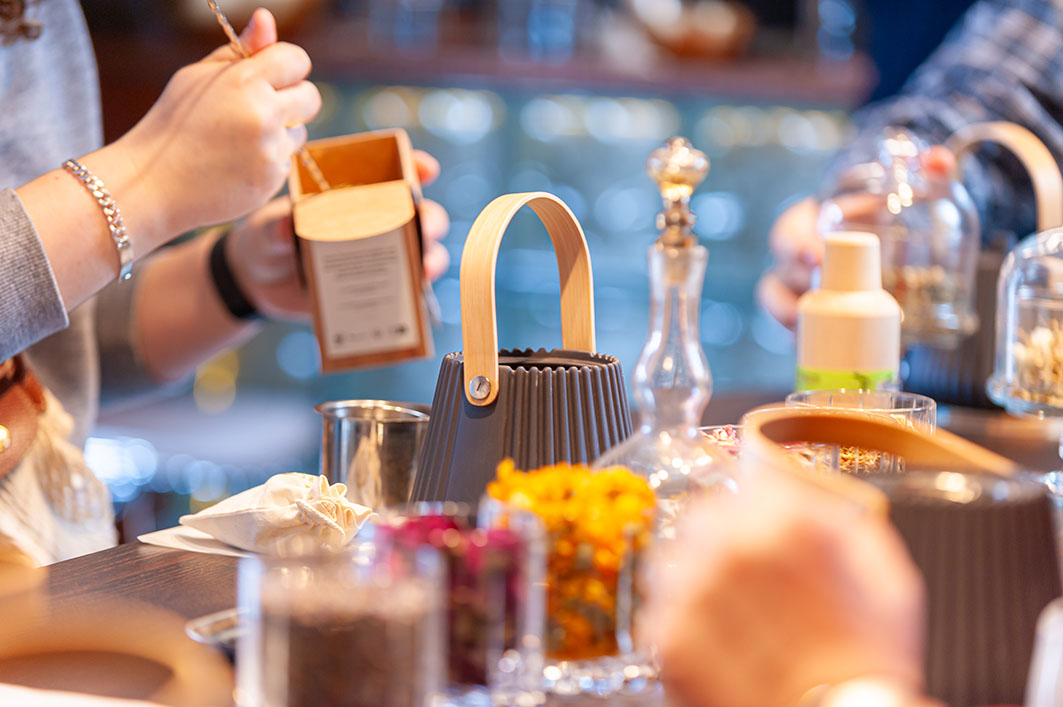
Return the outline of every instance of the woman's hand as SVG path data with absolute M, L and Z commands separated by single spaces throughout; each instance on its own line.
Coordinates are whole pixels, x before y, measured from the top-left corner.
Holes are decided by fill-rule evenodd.
M 240 217 L 259 207 L 278 191 L 288 175 L 291 156 L 307 140 L 304 124 L 316 117 L 322 103 L 317 88 L 305 80 L 312 66 L 306 52 L 293 44 L 277 43 L 275 18 L 267 11 L 259 9 L 241 37 L 252 56 L 239 60 L 230 46 L 222 47 L 202 60 L 178 70 L 148 114 L 117 143 L 137 174 L 139 194 L 156 204 L 161 231 L 172 234 Z
M 678 541 L 655 560 L 648 628 L 660 651 L 663 681 L 682 704 L 722 707 L 793 707 L 809 688 L 864 677 L 878 677 L 918 694 L 922 687 L 922 649 L 924 616 L 922 580 L 899 536 L 886 520 L 860 513 L 847 501 L 788 477 L 766 476 L 748 480 L 740 494 L 705 498 L 690 509 L 681 522 Z
M 310 309 L 310 298 L 300 279 L 292 224 L 290 200 L 285 196 L 273 200 L 235 225 L 225 244 L 226 257 L 240 290 L 263 316 L 273 319 L 307 319 Z
M 300 280 L 291 217 L 291 204 L 286 196 L 272 201 L 236 225 L 226 243 L 226 256 L 238 284 L 249 301 L 266 317 L 277 319 L 307 319 L 310 309 L 310 299 Z M 424 247 L 424 268 L 426 276 L 434 280 L 445 272 L 449 263 L 448 251 L 440 242 L 449 228 L 449 219 L 445 210 L 436 202 L 423 199 L 420 209 Z M 425 152 L 415 150 L 414 155 L 419 177 L 424 185 L 435 179 L 439 172 L 439 163 Z
M 450 222 L 448 214 L 442 206 L 436 202 L 425 199 L 420 204 L 420 215 L 423 239 L 423 260 L 425 276 L 434 282 L 446 272 L 450 264 L 449 252 L 440 242 L 446 235 L 449 230 Z M 414 150 L 414 160 L 419 180 L 424 187 L 430 184 L 439 176 L 440 166 L 436 159 L 424 151 Z
M 243 36 L 243 44 L 253 55 L 241 60 L 228 45 L 177 72 L 148 114 L 127 134 L 114 143 L 79 158 L 80 163 L 105 183 L 121 210 L 134 255 L 139 260 L 183 232 L 241 217 L 266 203 L 282 185 L 288 172 L 292 153 L 306 141 L 305 123 L 316 115 L 321 105 L 317 89 L 305 80 L 311 65 L 305 51 L 291 44 L 278 44 L 274 18 L 266 10 L 257 10 Z M 87 300 L 118 274 L 119 261 L 106 219 L 94 197 L 72 176 L 59 167 L 19 187 L 17 193 L 34 224 L 58 284 L 63 305 L 69 310 Z

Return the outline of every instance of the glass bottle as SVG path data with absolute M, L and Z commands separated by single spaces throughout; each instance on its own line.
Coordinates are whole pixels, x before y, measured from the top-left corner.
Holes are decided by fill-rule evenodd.
M 683 138 L 673 138 L 649 156 L 647 170 L 661 191 L 665 208 L 656 221 L 661 234 L 648 251 L 651 297 L 650 332 L 633 374 L 633 392 L 640 415 L 640 428 L 621 444 L 605 453 L 594 464 L 595 469 L 623 465 L 646 478 L 658 497 L 658 526 L 666 536 L 685 498 L 698 489 L 736 489 L 734 465 L 698 430 L 701 416 L 712 395 L 711 372 L 699 338 L 699 308 L 708 255 L 707 248 L 698 244 L 691 231 L 695 218 L 689 204 L 691 194 L 708 173 L 708 158 Z

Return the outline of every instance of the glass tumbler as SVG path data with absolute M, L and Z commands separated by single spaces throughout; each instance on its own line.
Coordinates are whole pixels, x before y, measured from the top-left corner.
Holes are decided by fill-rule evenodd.
M 619 692 L 632 693 L 657 689 L 657 673 L 639 625 L 645 573 L 640 570 L 657 528 L 656 496 L 646 479 L 623 467 L 593 471 L 582 465 L 561 464 L 521 473 L 509 460 L 500 463 L 496 479 L 486 487 L 490 498 L 533 512 L 544 524 L 546 543 L 546 610 L 544 686 L 549 694 L 608 696 Z
M 929 397 L 912 393 L 882 390 L 839 389 L 835 390 L 816 390 L 791 393 L 786 399 L 786 406 L 812 408 L 832 408 L 858 411 L 873 417 L 889 420 L 900 426 L 930 433 L 936 428 L 936 402 Z M 838 448 L 838 469 L 845 473 L 860 475 L 879 473 L 893 473 L 904 471 L 903 459 L 886 453 L 854 447 L 843 446 Z
M 542 686 L 543 582 L 543 531 L 537 516 L 485 500 L 478 518 L 469 505 L 456 503 L 422 503 L 387 512 L 376 532 L 379 544 L 387 543 L 401 555 L 427 546 L 438 552 L 447 574 L 445 605 L 448 654 L 448 696 L 451 704 L 460 706 L 483 705 L 516 705 L 532 707 L 546 701 Z
M 441 628 L 440 603 L 443 576 L 438 558 L 428 550 L 398 562 L 381 558 L 371 544 L 363 544 L 351 552 L 278 558 L 252 556 L 241 561 L 238 574 L 238 602 L 247 617 L 247 629 L 241 637 L 237 652 L 237 704 L 258 707 L 312 707 L 341 704 L 350 707 L 421 707 L 435 700 L 441 686 L 445 652 Z

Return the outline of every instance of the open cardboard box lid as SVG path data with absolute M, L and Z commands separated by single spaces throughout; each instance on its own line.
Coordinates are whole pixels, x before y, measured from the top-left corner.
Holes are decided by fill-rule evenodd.
M 400 128 L 315 140 L 305 145 L 313 161 L 293 160 L 289 180 L 294 230 L 298 237 L 299 252 L 312 303 L 315 333 L 321 353 L 321 371 L 328 372 L 388 364 L 432 355 L 432 338 L 424 300 L 426 284 L 423 278 L 421 233 L 417 207 L 422 195 L 408 135 Z M 369 289 L 377 293 L 374 297 L 362 297 Z M 320 175 L 311 170 L 315 164 Z
M 415 215 L 415 205 L 408 183 L 401 179 L 374 184 L 351 187 L 340 187 L 304 197 L 293 204 L 293 217 L 297 234 L 306 240 L 328 242 L 354 240 L 397 230 L 412 220 Z
M 390 129 L 317 140 L 307 143 L 307 149 L 331 187 L 328 191 L 322 191 L 303 163 L 294 160 L 289 181 L 296 234 L 310 241 L 345 241 L 391 232 L 414 220 L 421 193 L 408 135 L 402 129 Z

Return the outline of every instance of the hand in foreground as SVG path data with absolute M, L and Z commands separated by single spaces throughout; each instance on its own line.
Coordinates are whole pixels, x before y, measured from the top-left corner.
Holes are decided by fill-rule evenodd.
M 870 676 L 894 681 L 918 694 L 922 687 L 923 582 L 897 533 L 884 520 L 859 514 L 850 503 L 791 478 L 750 479 L 740 494 L 707 498 L 692 506 L 681 523 L 678 541 L 655 557 L 648 628 L 660 651 L 663 678 L 670 692 L 683 704 L 717 707 L 792 707 L 814 686 Z
M 299 278 L 291 216 L 291 206 L 288 197 L 279 197 L 236 224 L 226 243 L 226 255 L 241 290 L 264 316 L 277 319 L 307 319 L 310 309 L 310 299 Z M 440 241 L 450 228 L 447 212 L 438 203 L 426 199 L 420 204 L 420 215 L 425 243 L 424 258 L 425 275 L 434 281 L 445 272 L 449 264 L 449 254 Z M 439 163 L 423 151 L 413 151 L 418 175 L 424 185 L 433 181 L 439 173 Z
M 280 189 L 288 173 L 291 156 L 307 139 L 304 124 L 315 117 L 322 103 L 316 87 L 306 80 L 312 66 L 306 52 L 295 45 L 277 42 L 276 23 L 269 11 L 257 10 L 241 38 L 252 56 L 239 60 L 230 46 L 221 47 L 202 60 L 178 70 L 148 114 L 117 143 L 132 164 L 143 189 L 164 212 L 157 217 L 163 220 L 163 231 L 172 235 L 204 225 L 235 219 L 262 205 Z
M 772 317 L 791 330 L 796 326 L 798 297 L 810 288 L 814 271 L 820 266 L 823 254 L 822 238 L 818 230 L 820 204 L 810 197 L 788 207 L 776 220 L 769 235 L 769 249 L 774 261 L 773 266 L 763 274 L 756 288 L 756 300 Z M 858 231 L 863 223 L 866 228 L 872 228 L 876 215 L 883 205 L 883 197 L 868 194 L 851 196 L 837 206 L 842 212 L 835 218 L 847 221 Z M 923 171 L 929 179 L 945 179 L 952 173 L 955 167 L 955 156 L 946 148 L 936 144 L 920 155 Z

